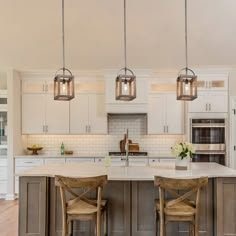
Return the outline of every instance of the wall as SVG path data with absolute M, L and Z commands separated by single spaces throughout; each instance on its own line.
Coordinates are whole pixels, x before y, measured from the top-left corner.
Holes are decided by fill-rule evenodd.
M 75 154 L 84 155 L 104 156 L 108 154 L 108 151 L 119 151 L 119 143 L 124 137 L 127 127 L 129 130 L 129 139 L 131 139 L 133 143 L 139 143 L 140 151 L 148 151 L 149 156 L 170 156 L 170 147 L 176 142 L 181 142 L 184 138 L 184 136 L 172 135 L 146 135 L 147 131 L 147 121 L 146 115 L 118 115 L 114 116 L 108 116 L 108 129 L 109 135 L 26 135 L 26 147 L 31 145 L 36 144 L 42 145 L 44 148 L 42 153 L 50 155 L 56 155 L 60 154 L 60 146 L 63 141 L 66 150 L 73 150 Z

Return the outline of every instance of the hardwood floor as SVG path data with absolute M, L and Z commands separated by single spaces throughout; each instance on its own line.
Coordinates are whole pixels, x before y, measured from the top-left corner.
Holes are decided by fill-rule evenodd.
M 18 234 L 18 201 L 16 200 L 12 201 L 0 200 L 0 235 L 3 236 L 17 236 Z

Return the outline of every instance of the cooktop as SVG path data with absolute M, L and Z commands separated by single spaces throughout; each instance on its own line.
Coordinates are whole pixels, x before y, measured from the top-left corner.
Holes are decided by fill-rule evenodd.
M 147 156 L 148 154 L 148 152 L 129 152 L 129 154 L 127 155 L 132 156 Z M 109 156 L 125 156 L 126 154 L 126 152 L 109 152 Z

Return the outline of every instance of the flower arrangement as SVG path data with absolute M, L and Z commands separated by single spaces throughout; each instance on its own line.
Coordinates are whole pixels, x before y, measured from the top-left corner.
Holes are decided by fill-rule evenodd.
M 193 158 L 193 153 L 195 152 L 194 147 L 192 143 L 184 142 L 182 143 L 178 143 L 171 147 L 171 151 L 173 155 L 177 157 L 181 157 L 181 160 L 189 156 L 191 158 Z

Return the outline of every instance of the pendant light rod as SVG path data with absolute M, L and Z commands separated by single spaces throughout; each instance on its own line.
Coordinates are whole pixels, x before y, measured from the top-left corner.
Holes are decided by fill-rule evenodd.
M 65 41 L 64 26 L 64 0 L 62 0 L 62 60 L 63 68 L 63 72 L 64 74 L 65 64 Z
M 188 41 L 187 37 L 188 31 L 187 25 L 188 27 L 187 22 L 187 0 L 185 0 L 185 52 L 186 68 L 186 72 L 187 74 L 188 64 Z
M 124 57 L 125 69 L 125 73 L 126 75 L 127 65 L 127 54 L 126 47 L 127 49 L 126 42 L 126 0 L 124 0 Z

